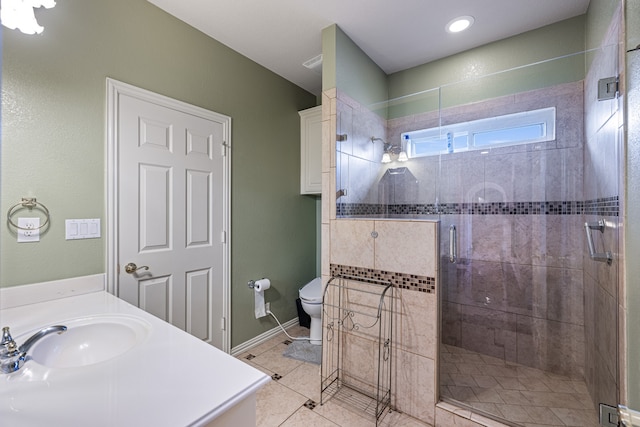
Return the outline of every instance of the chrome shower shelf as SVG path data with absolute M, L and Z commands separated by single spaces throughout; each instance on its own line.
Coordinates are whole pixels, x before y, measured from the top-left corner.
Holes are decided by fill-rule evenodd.
M 332 399 L 336 399 L 375 419 L 377 425 L 388 410 L 392 409 L 392 357 L 394 297 L 392 284 L 387 281 L 372 280 L 353 276 L 340 275 L 332 277 L 327 284 L 323 296 L 323 356 L 321 368 L 321 405 Z

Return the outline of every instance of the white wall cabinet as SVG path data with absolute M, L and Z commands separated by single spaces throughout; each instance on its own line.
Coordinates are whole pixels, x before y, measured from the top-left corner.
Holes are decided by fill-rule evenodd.
M 299 111 L 301 121 L 300 125 L 301 133 L 301 186 L 300 190 L 301 194 L 321 194 L 322 190 L 322 107 L 318 106 L 303 111 Z

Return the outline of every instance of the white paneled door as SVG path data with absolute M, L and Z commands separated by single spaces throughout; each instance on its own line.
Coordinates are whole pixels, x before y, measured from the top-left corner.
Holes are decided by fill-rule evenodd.
M 140 90 L 130 91 L 120 89 L 113 92 L 114 138 L 116 147 L 114 154 L 117 212 L 116 254 L 117 258 L 115 291 L 119 297 L 219 348 L 228 351 L 228 341 L 225 329 L 228 293 L 228 148 L 230 118 Z

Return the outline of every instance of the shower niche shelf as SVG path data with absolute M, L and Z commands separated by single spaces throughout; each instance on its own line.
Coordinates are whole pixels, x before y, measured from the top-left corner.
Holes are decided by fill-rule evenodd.
M 365 416 L 375 419 L 377 427 L 387 412 L 392 409 L 392 393 L 391 389 L 394 297 L 392 284 L 387 281 L 373 280 L 352 276 L 341 275 L 330 278 L 323 295 L 323 355 L 321 367 L 321 405 L 334 398 L 362 412 Z

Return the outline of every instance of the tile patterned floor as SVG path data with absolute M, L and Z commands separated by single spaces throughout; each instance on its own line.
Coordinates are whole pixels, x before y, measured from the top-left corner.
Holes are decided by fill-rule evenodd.
M 283 356 L 288 338 L 283 333 L 237 356 L 241 360 L 271 376 L 273 380 L 257 393 L 257 427 L 326 427 L 366 427 L 375 426 L 375 420 L 364 412 L 348 406 L 336 399 L 332 399 L 320 406 L 320 366 L 288 358 Z M 381 426 L 386 427 L 428 427 L 428 425 L 408 416 L 395 412 L 390 412 L 382 419 Z M 308 336 L 310 330 L 296 326 L 286 330 L 293 336 Z
M 558 426 L 598 427 L 597 415 L 584 382 L 574 381 L 567 377 L 548 373 L 540 370 L 520 365 L 452 346 L 441 345 L 441 356 L 440 388 L 442 397 L 449 397 L 483 411 L 500 417 L 526 427 Z
M 485 412 L 497 415 L 524 427 L 598 427 L 597 416 L 584 382 L 572 380 L 566 377 L 519 365 L 456 347 L 443 345 L 441 349 L 442 367 L 440 378 L 442 395 L 449 397 Z M 257 393 L 257 427 L 337 427 L 366 427 L 375 425 L 373 418 L 362 411 L 334 399 L 320 406 L 320 366 L 284 357 L 288 339 L 283 333 L 237 356 L 237 358 L 271 376 L 273 380 Z M 390 412 L 382 419 L 381 426 L 430 427 L 418 420 L 396 412 Z M 308 335 L 308 329 L 296 326 L 288 329 L 289 334 L 293 336 Z

